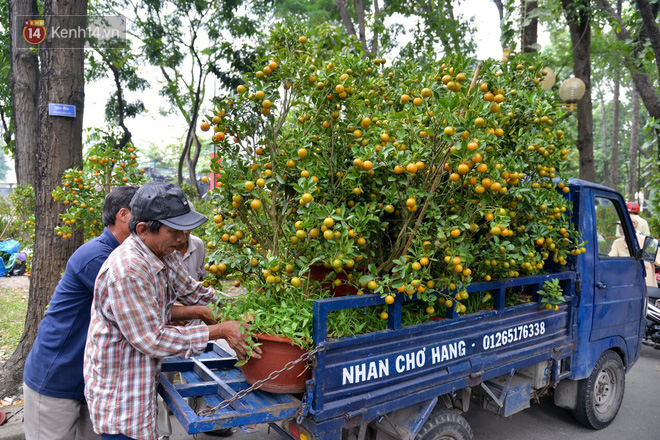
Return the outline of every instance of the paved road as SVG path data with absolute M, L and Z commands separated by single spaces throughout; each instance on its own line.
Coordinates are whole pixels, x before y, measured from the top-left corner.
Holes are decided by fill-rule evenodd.
M 613 423 L 607 429 L 596 431 L 586 428 L 576 422 L 568 411 L 555 407 L 550 399 L 542 399 L 541 404 L 534 404 L 528 409 L 509 418 L 504 418 L 474 407 L 465 415 L 474 432 L 476 440 L 627 440 L 660 440 L 660 351 L 644 346 L 639 360 L 627 376 L 625 394 L 621 410 Z M 260 426 L 258 433 L 246 434 L 240 430 L 232 435 L 231 440 L 280 440 L 280 436 L 275 432 L 267 433 L 267 426 Z M 186 435 L 176 420 L 173 420 L 175 433 L 171 440 L 193 440 L 192 436 Z M 197 435 L 196 440 L 210 440 L 219 438 L 206 435 Z

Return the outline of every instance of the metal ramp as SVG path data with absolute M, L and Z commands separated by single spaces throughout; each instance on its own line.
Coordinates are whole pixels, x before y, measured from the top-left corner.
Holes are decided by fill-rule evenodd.
M 240 369 L 234 366 L 237 359 L 225 351 L 221 346 L 211 341 L 207 346 L 206 352 L 195 358 L 174 357 L 163 361 L 162 372 L 180 372 L 187 383 L 174 385 L 161 373 L 158 391 L 189 435 L 230 427 L 240 427 L 249 432 L 252 424 L 265 423 L 294 418 L 301 405 L 301 401 L 296 396 L 288 394 L 276 394 L 257 390 L 232 403 L 226 408 L 218 410 L 213 414 L 201 416 L 197 414 L 193 408 L 197 397 L 201 397 L 209 407 L 214 407 L 228 399 L 232 398 L 236 393 L 249 387 Z

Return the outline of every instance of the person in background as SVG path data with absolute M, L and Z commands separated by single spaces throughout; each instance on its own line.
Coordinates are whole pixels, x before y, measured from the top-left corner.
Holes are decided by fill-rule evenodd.
M 177 250 L 181 256 L 183 266 L 185 267 L 189 275 L 194 279 L 198 281 L 202 280 L 208 273 L 204 267 L 205 263 L 205 248 L 204 244 L 200 238 L 194 235 L 192 235 L 190 231 L 184 231 L 184 240 Z
M 27 440 L 82 440 L 100 438 L 93 431 L 84 394 L 83 365 L 83 355 L 89 322 L 95 281 L 100 268 L 112 251 L 129 236 L 130 202 L 138 188 L 127 186 L 113 189 L 104 200 L 102 219 L 105 228 L 102 234 L 79 247 L 69 259 L 64 273 L 55 290 L 44 318 L 40 324 L 35 342 L 26 360 L 23 376 L 24 382 L 24 432 Z
M 84 360 L 85 392 L 94 429 L 105 440 L 136 439 L 157 439 L 157 409 L 156 388 L 163 358 L 175 356 L 196 356 L 204 351 L 209 340 L 224 338 L 236 352 L 239 359 L 244 359 L 247 351 L 247 336 L 237 321 L 226 321 L 210 325 L 175 326 L 170 323 L 178 320 L 199 318 L 209 323 L 214 322 L 206 305 L 218 301 L 215 293 L 190 277 L 182 265 L 178 254 L 173 254 L 185 238 L 183 231 L 190 231 L 207 221 L 206 217 L 190 209 L 187 199 L 180 188 L 172 184 L 147 183 L 137 191 L 131 203 L 130 237 L 110 255 L 100 270 L 96 284 Z M 260 358 L 260 347 L 253 347 L 253 357 Z M 176 300 L 185 306 L 171 307 Z
M 629 257 L 630 255 L 623 227 L 620 221 L 616 222 L 617 227 L 616 238 L 612 244 L 611 249 L 608 254 L 608 256 L 613 257 Z M 634 228 L 638 225 L 633 219 L 633 226 Z
M 636 231 L 641 234 L 645 236 L 650 236 L 650 229 L 647 221 L 639 215 L 640 207 L 639 203 L 635 202 L 627 202 L 626 204 L 632 220 L 637 222 L 638 226 L 636 227 Z
M 629 257 L 630 253 L 627 246 L 626 239 L 621 223 L 617 222 L 618 226 L 618 230 L 620 237 L 615 240 L 609 253 L 609 256 Z M 655 272 L 654 268 L 656 265 L 660 265 L 660 251 L 656 255 L 656 261 L 652 263 L 644 260 L 646 274 L 645 279 L 645 284 L 649 287 L 657 287 L 657 282 L 655 278 Z M 636 231 L 635 236 L 638 242 L 640 249 L 644 248 L 644 243 L 646 236 L 638 232 L 637 233 L 638 224 L 637 220 L 633 219 L 632 222 Z

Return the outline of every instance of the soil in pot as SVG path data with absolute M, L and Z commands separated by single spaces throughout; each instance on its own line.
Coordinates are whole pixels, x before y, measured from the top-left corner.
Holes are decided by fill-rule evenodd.
M 282 369 L 288 362 L 298 359 L 306 352 L 302 349 L 292 345 L 290 338 L 258 334 L 254 336 L 261 345 L 262 353 L 261 359 L 251 359 L 241 367 L 247 383 L 251 385 L 256 382 L 267 377 L 271 372 Z M 305 393 L 305 382 L 311 378 L 311 369 L 306 362 L 300 362 L 291 370 L 281 373 L 277 378 L 265 383 L 260 389 L 266 391 L 276 393 Z

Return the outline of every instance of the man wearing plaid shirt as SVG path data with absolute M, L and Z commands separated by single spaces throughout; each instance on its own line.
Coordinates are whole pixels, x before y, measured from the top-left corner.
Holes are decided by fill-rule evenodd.
M 190 277 L 181 263 L 180 257 L 172 252 L 185 240 L 183 231 L 191 230 L 207 221 L 206 217 L 190 209 L 188 202 L 180 188 L 172 184 L 149 183 L 139 188 L 131 203 L 132 220 L 129 225 L 131 236 L 111 254 L 100 270 L 96 283 L 84 363 L 85 393 L 94 429 L 105 440 L 135 439 L 140 440 L 153 440 L 157 438 L 156 420 L 157 416 L 156 388 L 163 358 L 175 356 L 196 356 L 203 352 L 209 340 L 225 338 L 241 360 L 246 354 L 245 337 L 238 322 L 228 321 L 214 324 L 206 305 L 218 300 L 215 293 Z M 171 325 L 172 320 L 199 318 L 210 325 L 179 327 Z M 176 300 L 185 307 L 171 308 Z M 252 356 L 260 357 L 260 350 L 256 347 Z

